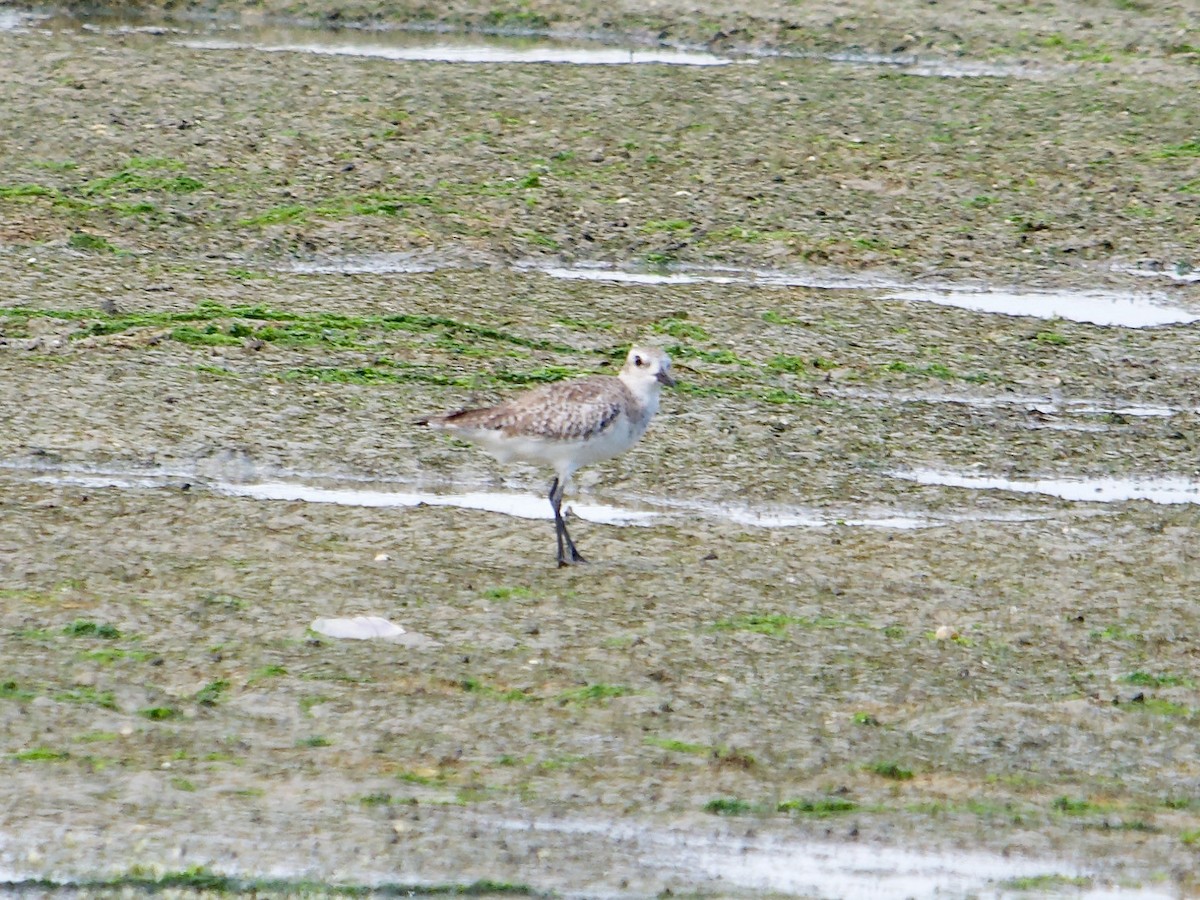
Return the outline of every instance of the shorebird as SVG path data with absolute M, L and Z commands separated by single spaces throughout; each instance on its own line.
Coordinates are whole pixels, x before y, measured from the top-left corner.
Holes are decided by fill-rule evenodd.
M 562 567 L 586 561 L 570 537 L 562 512 L 563 496 L 572 474 L 583 466 L 620 455 L 638 443 L 659 407 L 660 387 L 673 385 L 670 357 L 659 348 L 633 346 L 618 376 L 595 375 L 538 387 L 491 407 L 463 410 L 417 419 L 416 424 L 427 425 L 477 443 L 503 463 L 517 460 L 551 467 L 556 472 L 548 493 L 555 519 L 558 565 Z

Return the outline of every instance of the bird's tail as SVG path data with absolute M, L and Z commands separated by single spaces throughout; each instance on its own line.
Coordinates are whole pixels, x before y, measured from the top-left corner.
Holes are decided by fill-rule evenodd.
M 413 420 L 411 424 L 418 426 L 424 426 L 436 428 L 440 428 L 452 423 L 455 419 L 464 415 L 476 411 L 472 409 L 461 409 L 445 413 L 426 415 Z

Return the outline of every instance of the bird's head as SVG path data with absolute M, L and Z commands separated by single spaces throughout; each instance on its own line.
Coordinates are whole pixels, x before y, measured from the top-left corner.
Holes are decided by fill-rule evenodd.
M 668 355 L 659 348 L 643 346 L 634 346 L 630 350 L 620 376 L 632 390 L 640 392 L 650 388 L 656 388 L 662 385 L 672 386 L 676 383 L 670 372 L 671 361 Z

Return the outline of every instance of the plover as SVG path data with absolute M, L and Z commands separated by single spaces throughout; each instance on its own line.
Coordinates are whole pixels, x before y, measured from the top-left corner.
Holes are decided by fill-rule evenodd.
M 569 535 L 561 510 L 564 492 L 573 473 L 581 467 L 622 454 L 639 441 L 659 407 L 660 387 L 673 385 L 670 357 L 659 348 L 636 346 L 631 349 L 618 376 L 588 376 L 535 388 L 492 407 L 464 410 L 421 418 L 417 422 L 476 442 L 501 462 L 517 460 L 552 467 L 556 473 L 548 493 L 555 520 L 558 563 L 560 567 L 585 561 Z

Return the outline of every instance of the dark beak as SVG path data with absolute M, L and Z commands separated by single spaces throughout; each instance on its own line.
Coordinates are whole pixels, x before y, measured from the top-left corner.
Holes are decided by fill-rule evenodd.
M 671 387 L 676 384 L 676 380 L 666 371 L 661 371 L 657 373 L 656 380 L 666 386 Z

